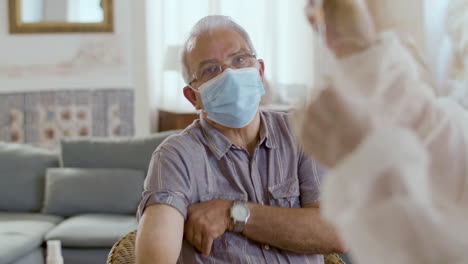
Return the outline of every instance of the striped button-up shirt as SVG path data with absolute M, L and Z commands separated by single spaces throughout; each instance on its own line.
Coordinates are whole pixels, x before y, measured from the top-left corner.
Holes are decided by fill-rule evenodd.
M 180 134 L 169 137 L 157 148 L 152 157 L 144 187 L 143 197 L 138 210 L 139 218 L 147 206 L 154 204 L 164 204 L 174 207 L 186 218 L 188 206 L 192 204 L 217 199 L 246 201 L 258 204 L 290 208 L 297 208 L 318 201 L 319 195 L 321 171 L 317 164 L 303 153 L 297 142 L 289 123 L 287 113 L 261 112 L 260 140 L 251 156 L 244 148 L 237 146 L 203 119 L 197 120 Z M 253 241 L 238 233 L 227 232 L 213 242 L 212 250 L 209 257 L 203 257 L 188 242 L 184 241 L 178 263 L 250 263 L 254 264 L 267 263 L 305 263 L 316 264 L 323 263 L 323 255 L 307 255 L 290 252 Z

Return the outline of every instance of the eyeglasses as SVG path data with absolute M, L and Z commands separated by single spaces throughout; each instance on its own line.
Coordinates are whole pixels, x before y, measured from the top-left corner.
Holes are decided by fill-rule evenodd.
M 200 67 L 193 76 L 192 81 L 188 84 L 190 85 L 194 82 L 199 82 L 204 83 L 212 79 L 223 72 L 225 65 L 231 68 L 237 69 L 251 67 L 256 64 L 256 55 L 245 52 L 236 54 L 230 57 L 223 63 L 213 62 L 207 63 Z

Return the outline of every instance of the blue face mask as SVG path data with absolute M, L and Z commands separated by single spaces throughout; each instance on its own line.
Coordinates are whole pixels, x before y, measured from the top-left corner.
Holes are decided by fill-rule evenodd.
M 227 68 L 224 72 L 200 86 L 199 89 L 202 99 L 204 110 L 207 114 L 207 118 L 226 127 L 237 128 L 241 128 L 247 126 L 254 118 L 258 109 L 261 97 L 265 92 L 262 81 L 257 68 L 247 68 L 235 69 Z

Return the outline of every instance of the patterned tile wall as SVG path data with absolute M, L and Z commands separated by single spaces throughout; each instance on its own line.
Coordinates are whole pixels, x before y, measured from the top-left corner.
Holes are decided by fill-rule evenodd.
M 26 143 L 53 150 L 58 148 L 59 138 L 67 136 L 79 137 L 98 136 L 130 136 L 134 135 L 133 118 L 133 91 L 124 89 L 113 89 L 103 90 L 94 90 L 48 91 L 0 94 L 0 141 Z

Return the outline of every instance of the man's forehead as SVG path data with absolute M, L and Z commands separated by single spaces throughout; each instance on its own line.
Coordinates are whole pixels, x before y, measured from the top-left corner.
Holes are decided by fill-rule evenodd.
M 204 60 L 215 59 L 220 59 L 240 50 L 249 50 L 248 45 L 244 38 L 236 31 L 229 29 L 216 29 L 218 30 L 203 33 L 191 39 L 187 46 L 188 56 L 187 56 L 189 64 L 198 64 Z

